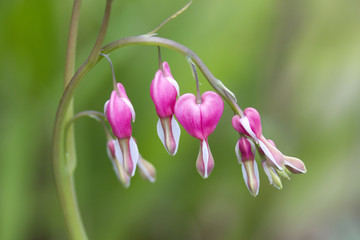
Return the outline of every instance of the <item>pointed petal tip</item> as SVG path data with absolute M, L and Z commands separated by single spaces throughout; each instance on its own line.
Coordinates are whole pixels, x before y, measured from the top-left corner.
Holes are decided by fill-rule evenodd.
M 291 173 L 298 174 L 305 174 L 307 171 L 306 167 L 302 160 L 299 159 L 294 157 L 284 156 L 284 162 L 285 166 Z

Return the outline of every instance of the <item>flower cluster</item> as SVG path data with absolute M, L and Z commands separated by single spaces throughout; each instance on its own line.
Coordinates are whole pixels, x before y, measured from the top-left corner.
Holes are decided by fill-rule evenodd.
M 105 103 L 104 110 L 105 115 L 109 122 L 113 133 L 116 138 L 107 142 L 107 149 L 108 155 L 112 163 L 119 180 L 125 187 L 129 187 L 130 183 L 130 179 L 135 173 L 136 167 L 139 166 L 141 173 L 141 175 L 151 182 L 155 182 L 155 169 L 152 164 L 141 157 L 135 140 L 132 136 L 132 129 L 131 122 L 135 120 L 135 112 L 123 86 L 121 83 L 117 83 L 117 91 L 113 89 L 110 99 Z
M 180 127 L 177 120 L 189 134 L 200 141 L 200 148 L 196 163 L 196 167 L 200 175 L 204 178 L 208 178 L 214 167 L 214 159 L 210 150 L 208 139 L 209 135 L 214 131 L 222 115 L 224 106 L 222 99 L 217 93 L 209 91 L 197 96 L 189 93 L 180 96 L 179 86 L 172 75 L 168 62 L 161 62 L 160 67 L 150 85 L 150 94 L 155 106 L 156 112 L 159 118 L 157 125 L 157 133 L 167 152 L 172 156 L 176 154 L 178 149 L 180 136 Z M 240 133 L 240 138 L 236 144 L 235 151 L 238 160 L 241 165 L 244 179 L 247 187 L 252 195 L 257 196 L 260 186 L 258 165 L 255 159 L 256 149 L 259 154 L 263 168 L 271 184 L 279 189 L 283 188 L 279 176 L 289 178 L 289 173 L 306 173 L 305 164 L 299 159 L 283 155 L 276 147 L 273 141 L 263 136 L 260 115 L 254 108 L 246 108 L 242 115 L 235 115 L 232 119 L 232 124 L 235 130 Z M 109 141 L 107 145 L 109 157 L 113 164 L 116 174 L 125 187 L 129 186 L 131 177 L 135 174 L 136 166 L 140 167 L 141 175 L 151 182 L 155 182 L 155 169 L 152 164 L 142 158 L 140 154 L 135 140 L 132 136 L 132 129 L 131 122 L 135 120 L 135 112 L 122 84 L 117 83 L 117 89 L 112 92 L 110 100 L 105 103 L 105 113 L 116 139 Z
M 305 173 L 306 169 L 305 164 L 300 159 L 283 155 L 276 147 L 273 141 L 264 137 L 262 133 L 262 129 L 260 116 L 257 110 L 253 108 L 246 108 L 244 111 L 244 116 L 235 115 L 232 119 L 232 124 L 235 130 L 239 132 L 240 138 L 235 147 L 235 151 L 239 162 L 242 166 L 243 177 L 248 188 L 251 194 L 255 196 L 258 194 L 260 184 L 258 168 L 255 159 L 255 149 L 257 149 L 261 159 L 262 165 L 266 175 L 268 176 L 270 183 L 278 189 L 282 189 L 282 184 L 279 175 L 284 177 L 289 178 L 288 173 Z

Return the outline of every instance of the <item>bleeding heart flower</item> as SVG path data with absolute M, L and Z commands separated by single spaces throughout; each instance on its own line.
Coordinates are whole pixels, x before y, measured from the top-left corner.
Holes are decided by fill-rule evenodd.
M 232 124 L 235 130 L 244 135 L 251 137 L 255 143 L 259 145 L 261 149 L 264 153 L 269 159 L 276 168 L 283 171 L 284 163 L 284 156 L 277 148 L 270 144 L 262 134 L 262 128 L 261 123 L 260 116 L 257 110 L 253 108 L 246 108 L 244 111 L 244 117 L 240 117 L 239 115 L 235 115 L 232 119 Z
M 125 170 L 123 166 L 120 161 L 117 160 L 115 152 L 115 144 L 116 140 L 111 140 L 107 142 L 107 153 L 110 160 L 113 165 L 114 170 L 121 184 L 126 188 L 128 188 L 130 185 L 130 178 L 125 171 Z
M 257 196 L 259 191 L 260 182 L 259 177 L 259 173 L 257 164 L 255 160 L 255 146 L 253 142 L 247 138 L 245 137 L 241 137 L 237 143 L 235 147 L 235 152 L 239 162 L 241 164 L 243 176 L 244 179 L 247 187 L 250 192 L 253 196 Z
M 105 103 L 104 110 L 115 137 L 117 138 L 115 144 L 115 151 L 116 157 L 121 163 L 124 167 L 126 172 L 129 176 L 134 176 L 139 155 L 139 154 L 136 142 L 134 140 L 131 135 L 132 134 L 131 121 L 135 121 L 135 112 L 133 107 L 126 94 L 126 92 L 122 84 L 118 83 L 117 85 L 119 94 L 114 90 L 111 95 L 110 100 Z
M 116 156 L 116 152 L 115 147 L 116 141 L 117 140 L 113 139 L 107 142 L 107 154 L 113 165 L 114 170 L 119 180 L 126 189 L 130 186 L 130 178 L 126 172 L 121 162 Z M 139 153 L 139 157 L 137 163 L 138 166 L 140 171 L 140 175 L 146 180 L 150 181 L 151 183 L 155 182 L 156 178 L 156 172 L 155 168 L 151 163 L 144 159 L 143 159 L 141 155 Z
M 156 111 L 159 118 L 157 125 L 157 132 L 159 137 L 165 148 L 170 155 L 175 155 L 177 151 L 179 143 L 180 133 L 180 129 L 179 125 L 173 116 L 174 112 L 174 108 L 177 96 L 179 96 L 179 87 L 177 83 L 171 74 L 169 66 L 167 62 L 163 62 L 162 67 L 163 71 L 159 69 L 156 73 L 150 87 L 150 94 L 155 106 Z
M 206 178 L 209 176 L 214 166 L 214 160 L 209 147 L 207 139 L 210 134 L 215 130 L 216 126 L 222 115 L 224 105 L 222 99 L 216 92 L 208 91 L 201 95 L 201 103 L 197 103 L 196 97 L 192 94 L 188 93 L 181 96 L 177 101 L 175 107 L 175 114 L 180 123 L 190 135 L 200 140 L 200 150 L 197 159 L 196 165 L 200 175 Z

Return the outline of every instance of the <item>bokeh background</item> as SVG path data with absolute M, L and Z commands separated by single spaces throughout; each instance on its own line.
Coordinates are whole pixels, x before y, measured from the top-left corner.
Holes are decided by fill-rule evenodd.
M 194 50 L 203 60 L 216 77 L 220 79 L 236 94 L 241 107 L 255 106 L 261 114 L 264 134 L 275 141 L 284 154 L 300 157 L 306 164 L 309 173 L 302 175 L 293 175 L 291 181 L 283 180 L 284 189 L 280 191 L 270 186 L 264 172 L 260 169 L 260 194 L 255 198 L 250 195 L 244 183 L 233 149 L 238 137 L 230 123 L 233 112 L 226 106 L 222 119 L 209 141 L 216 164 L 210 178 L 204 181 L 196 171 L 195 162 L 199 146 L 198 141 L 187 134 L 183 129 L 178 153 L 174 158 L 168 155 L 156 134 L 157 117 L 149 93 L 149 85 L 157 68 L 156 46 L 135 46 L 115 51 L 111 55 L 118 80 L 124 84 L 136 110 L 137 119 L 133 126 L 133 134 L 137 139 L 141 154 L 157 167 L 157 183 L 145 182 L 138 174 L 133 178 L 130 189 L 124 189 L 117 180 L 105 150 L 105 139 L 102 127 L 94 120 L 85 118 L 76 121 L 76 139 L 78 162 L 75 178 L 78 198 L 82 214 L 90 239 L 353 239 L 360 239 L 360 160 L 360 110 L 360 1 L 356 0 L 235 0 L 218 1 L 196 0 L 187 11 L 161 29 L 158 35 L 175 40 Z M 62 93 L 65 52 L 72 1 L 36 1 L 14 0 L 0 2 L 0 182 L 0 239 L 66 239 L 65 227 L 54 184 L 51 160 L 51 137 L 56 108 Z M 108 32 L 105 43 L 124 37 L 145 34 L 184 5 L 186 1 L 146 0 L 121 1 L 115 0 Z M 107 62 L 101 61 L 83 80 L 76 92 L 75 110 L 102 110 L 112 88 L 111 73 Z M 82 5 L 76 65 L 80 66 L 91 50 L 101 22 L 105 1 L 87 0 Z M 172 50 L 163 49 L 163 59 L 168 61 L 183 93 L 195 91 L 195 84 L 185 58 Z M 205 79 L 201 76 L 201 92 L 212 89 Z

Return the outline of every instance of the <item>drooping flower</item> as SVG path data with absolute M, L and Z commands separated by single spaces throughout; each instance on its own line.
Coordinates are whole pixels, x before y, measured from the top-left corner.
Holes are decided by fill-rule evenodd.
M 156 111 L 159 118 L 157 125 L 157 132 L 159 137 L 165 148 L 170 155 L 175 155 L 177 151 L 179 143 L 180 133 L 180 128 L 177 122 L 174 117 L 174 109 L 177 96 L 179 96 L 179 87 L 172 75 L 169 66 L 167 62 L 162 62 L 162 70 L 158 69 L 153 80 L 150 87 L 150 94 L 155 106 Z
M 117 160 L 115 152 L 115 144 L 116 140 L 111 140 L 107 142 L 107 152 L 109 159 L 110 159 L 118 179 L 122 185 L 126 188 L 128 188 L 130 185 L 130 178 L 125 171 L 124 167 L 123 166 L 119 160 Z
M 115 149 L 116 140 L 114 139 L 113 139 L 107 142 L 107 153 L 110 160 L 113 165 L 113 167 L 118 179 L 125 188 L 127 188 L 130 186 L 130 182 L 131 178 L 129 176 L 126 172 L 123 166 L 116 156 Z M 143 159 L 141 155 L 139 153 L 139 158 L 137 162 L 140 171 L 140 175 L 146 180 L 150 181 L 151 183 L 155 182 L 156 178 L 156 172 L 155 168 L 151 163 L 144 159 Z
M 253 142 L 247 138 L 245 137 L 241 137 L 237 143 L 235 147 L 235 152 L 238 160 L 241 165 L 242 169 L 243 178 L 244 178 L 246 185 L 248 189 L 253 196 L 257 196 L 259 191 L 260 184 L 258 166 L 255 160 L 255 147 Z
M 201 95 L 201 103 L 197 103 L 196 97 L 192 94 L 188 93 L 181 96 L 177 101 L 175 107 L 175 114 L 180 123 L 190 135 L 200 140 L 200 150 L 197 159 L 196 164 L 199 174 L 205 178 L 209 176 L 214 166 L 214 160 L 209 147 L 208 140 L 208 136 L 215 130 L 216 126 L 222 115 L 224 105 L 222 99 L 216 92 L 208 91 Z
M 261 123 L 260 116 L 257 110 L 253 108 L 246 108 L 244 111 L 244 117 L 240 117 L 239 115 L 235 115 L 232 119 L 232 124 L 235 130 L 242 134 L 252 138 L 255 143 L 258 144 L 261 149 L 271 162 L 278 170 L 283 170 L 284 166 L 284 157 L 282 153 L 275 147 L 268 142 L 262 133 L 262 128 Z
M 109 101 L 106 102 L 104 108 L 106 116 L 112 129 L 113 134 L 117 138 L 115 144 L 114 143 L 116 157 L 124 167 L 125 171 L 129 176 L 133 176 L 135 173 L 137 163 L 139 156 L 138 148 L 136 143 L 132 136 L 132 132 L 131 121 L 135 121 L 135 112 L 133 107 L 126 94 L 126 92 L 122 84 L 117 83 L 118 93 L 114 90 L 113 90 Z

